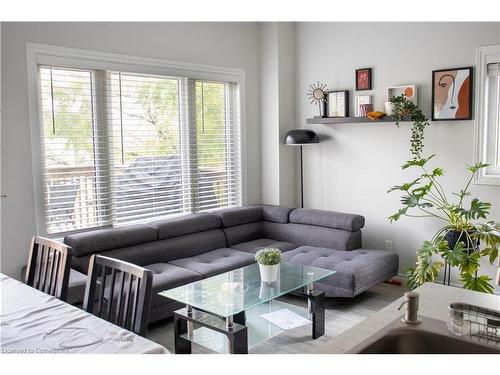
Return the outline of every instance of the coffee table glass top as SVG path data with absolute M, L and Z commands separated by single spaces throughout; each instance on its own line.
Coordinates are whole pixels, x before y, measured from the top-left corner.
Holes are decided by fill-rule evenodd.
M 282 296 L 295 290 L 334 274 L 336 271 L 287 262 L 281 262 L 277 281 L 273 283 L 266 283 L 261 281 L 258 263 L 256 263 L 231 271 L 178 287 L 160 292 L 161 295 L 206 312 L 214 314 L 224 318 L 237 314 L 250 308 Z

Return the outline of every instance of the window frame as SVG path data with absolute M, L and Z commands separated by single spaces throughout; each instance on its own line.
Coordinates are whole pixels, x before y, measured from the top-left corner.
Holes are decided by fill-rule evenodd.
M 27 76 L 28 90 L 29 120 L 30 125 L 34 196 L 36 216 L 36 229 L 38 234 L 51 237 L 61 237 L 62 233 L 48 234 L 45 211 L 43 170 L 44 150 L 42 131 L 42 114 L 39 108 L 40 98 L 38 78 L 38 65 L 48 65 L 100 71 L 123 71 L 132 73 L 171 76 L 175 76 L 195 80 L 235 82 L 239 88 L 239 137 L 239 150 L 238 161 L 240 165 L 240 199 L 242 204 L 247 204 L 246 153 L 245 136 L 246 132 L 245 83 L 245 73 L 244 69 L 239 69 L 192 63 L 108 53 L 34 43 L 26 43 Z M 64 232 L 64 234 L 91 230 L 95 228 L 87 228 L 70 232 Z M 112 227 L 112 224 L 107 226 L 99 226 L 98 228 Z
M 500 143 L 499 139 L 500 125 L 500 121 L 492 124 L 489 120 L 490 113 L 488 108 L 489 96 L 487 96 L 488 84 L 488 78 L 487 65 L 494 60 L 500 61 L 500 44 L 482 47 L 478 47 L 476 51 L 476 108 L 475 131 L 475 145 L 474 162 L 477 163 L 481 162 L 492 163 L 492 156 L 500 155 Z M 484 185 L 500 185 L 500 167 L 493 165 L 479 171 L 475 178 L 474 183 Z M 495 137 L 489 135 L 493 132 Z M 493 144 L 493 150 L 491 149 Z

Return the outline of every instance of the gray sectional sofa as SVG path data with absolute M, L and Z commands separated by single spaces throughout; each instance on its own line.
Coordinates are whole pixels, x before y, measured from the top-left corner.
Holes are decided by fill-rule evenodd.
M 318 288 L 324 290 L 327 297 L 353 297 L 373 286 L 395 276 L 398 270 L 398 256 L 391 252 L 376 250 L 361 249 L 362 242 L 361 229 L 364 225 L 364 218 L 358 215 L 311 209 L 296 209 L 274 206 L 259 205 L 226 209 L 210 213 L 197 213 L 169 219 L 119 228 L 98 230 L 66 236 L 63 241 L 73 249 L 72 265 L 73 269 L 70 280 L 69 301 L 76 304 L 83 300 L 84 280 L 90 258 L 95 253 L 128 261 L 151 269 L 153 273 L 153 293 L 150 323 L 170 316 L 172 312 L 181 307 L 178 303 L 158 295 L 157 292 L 175 287 L 247 265 L 254 262 L 254 255 L 261 247 L 277 247 L 283 251 L 283 260 L 337 270 L 337 273 L 317 284 Z

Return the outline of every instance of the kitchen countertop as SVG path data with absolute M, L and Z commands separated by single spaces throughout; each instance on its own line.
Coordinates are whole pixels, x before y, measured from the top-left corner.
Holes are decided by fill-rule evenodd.
M 418 315 L 446 322 L 448 315 L 448 307 L 450 303 L 457 302 L 462 302 L 500 311 L 500 296 L 476 292 L 460 288 L 433 283 L 427 283 L 414 290 L 420 294 L 419 307 Z M 343 333 L 335 337 L 323 346 L 319 347 L 318 353 L 329 353 L 338 354 L 345 353 L 353 348 L 404 315 L 406 305 L 398 312 L 398 308 L 406 299 L 406 297 L 402 297 L 392 303 Z

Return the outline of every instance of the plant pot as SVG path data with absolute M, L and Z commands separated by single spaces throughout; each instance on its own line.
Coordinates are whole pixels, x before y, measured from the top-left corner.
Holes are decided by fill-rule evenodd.
M 273 265 L 265 265 L 259 264 L 260 275 L 263 282 L 275 282 L 277 279 L 279 267 L 279 264 Z
M 477 250 L 479 246 L 479 239 L 470 239 L 464 232 L 460 231 L 454 231 L 452 230 L 447 233 L 445 237 L 448 243 L 449 249 L 453 249 L 458 242 L 462 242 L 468 255 L 473 251 Z M 469 232 L 469 236 L 472 234 Z

